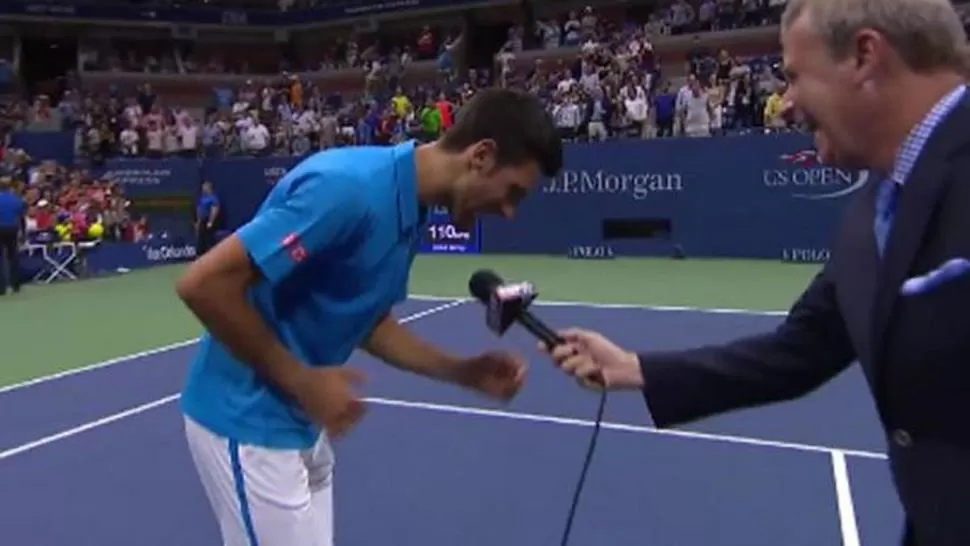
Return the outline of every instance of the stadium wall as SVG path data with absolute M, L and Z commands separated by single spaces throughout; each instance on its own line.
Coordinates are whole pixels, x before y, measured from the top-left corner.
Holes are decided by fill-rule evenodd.
M 432 211 L 423 250 L 427 252 L 467 252 L 576 255 L 588 257 L 685 255 L 699 257 L 779 259 L 794 261 L 824 261 L 828 255 L 828 243 L 847 199 L 866 184 L 867 173 L 846 172 L 819 164 L 809 136 L 800 134 L 760 135 L 702 139 L 623 140 L 565 146 L 565 168 L 557 178 L 546 181 L 522 203 L 514 220 L 487 218 L 469 233 L 450 225 L 446 211 Z M 233 229 L 248 220 L 276 181 L 301 158 L 271 157 L 215 159 L 113 159 L 94 172 L 120 182 L 131 201 L 192 203 L 203 180 L 212 181 L 223 205 L 226 229 Z M 35 157 L 51 156 L 30 150 Z

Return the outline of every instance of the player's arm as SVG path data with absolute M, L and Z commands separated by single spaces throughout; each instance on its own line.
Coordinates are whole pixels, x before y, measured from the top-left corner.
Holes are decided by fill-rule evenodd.
M 261 280 L 261 274 L 251 261 L 243 242 L 237 235 L 232 235 L 193 263 L 177 283 L 178 295 L 214 338 L 218 340 L 239 360 L 250 365 L 259 376 L 288 394 L 292 394 L 300 383 L 300 375 L 304 368 L 278 340 L 273 332 L 247 299 L 247 290 Z
M 302 374 L 306 369 L 280 342 L 270 327 L 249 301 L 249 289 L 259 282 L 280 285 L 309 261 L 326 264 L 320 257 L 338 254 L 354 242 L 366 217 L 358 195 L 360 189 L 339 180 L 328 180 L 326 184 L 315 183 L 312 177 L 320 175 L 311 172 L 304 180 L 294 180 L 288 187 L 289 195 L 277 205 L 259 213 L 254 219 L 193 263 L 177 282 L 177 293 L 215 339 L 222 343 L 236 358 L 252 367 L 259 376 L 288 394 L 293 394 L 300 385 Z
M 365 351 L 397 368 L 441 381 L 457 382 L 460 365 L 463 359 L 444 352 L 418 337 L 389 313 L 382 318 L 371 332 L 362 345 Z
M 682 351 L 640 353 L 639 357 L 644 383 L 644 392 L 651 415 L 658 426 L 672 426 L 726 411 L 796 398 L 815 389 L 848 367 L 856 355 L 836 301 L 835 290 L 826 267 L 814 280 L 791 309 L 785 321 L 772 332 L 724 344 Z

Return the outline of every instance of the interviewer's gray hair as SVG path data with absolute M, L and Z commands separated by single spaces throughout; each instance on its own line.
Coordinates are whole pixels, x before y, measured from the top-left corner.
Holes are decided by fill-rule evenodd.
M 781 19 L 781 29 L 786 30 L 803 15 L 808 15 L 811 28 L 829 47 L 834 57 L 841 59 L 849 54 L 855 33 L 864 28 L 879 31 L 911 70 L 922 72 L 941 69 L 954 69 L 962 72 L 966 69 L 965 50 L 967 37 L 960 18 L 949 0 L 789 0 Z

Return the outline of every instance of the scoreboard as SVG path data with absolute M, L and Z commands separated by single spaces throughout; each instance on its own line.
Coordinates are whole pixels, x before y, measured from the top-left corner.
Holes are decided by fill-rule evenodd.
M 422 240 L 421 251 L 425 253 L 448 253 L 453 254 L 481 253 L 481 240 L 480 225 L 477 219 L 470 230 L 463 230 L 454 225 L 447 209 L 442 207 L 434 207 L 429 210 L 428 217 Z

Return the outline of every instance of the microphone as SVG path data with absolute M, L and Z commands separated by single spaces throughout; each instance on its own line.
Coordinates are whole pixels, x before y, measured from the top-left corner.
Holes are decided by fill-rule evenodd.
M 537 297 L 534 284 L 526 282 L 507 284 L 498 274 L 491 270 L 482 269 L 475 272 L 469 279 L 469 292 L 487 307 L 486 321 L 487 326 L 501 337 L 515 321 L 541 341 L 550 349 L 566 341 L 540 319 L 529 312 L 528 308 Z M 605 381 L 600 372 L 588 379 L 605 387 Z
M 469 279 L 469 290 L 472 296 L 485 305 L 487 310 L 486 321 L 488 327 L 501 336 L 513 322 L 517 322 L 533 335 L 542 341 L 549 349 L 566 342 L 562 338 L 540 320 L 529 312 L 528 308 L 537 296 L 534 285 L 527 282 L 508 284 L 494 271 L 482 269 L 475 272 Z M 574 491 L 560 546 L 568 546 L 574 520 L 598 438 L 605 409 L 608 391 L 602 372 L 597 371 L 589 380 L 601 386 L 600 399 L 592 434 L 578 482 Z
M 537 296 L 533 284 L 527 283 L 505 284 L 502 278 L 492 270 L 478 270 L 469 279 L 469 292 L 487 307 L 486 320 L 488 327 L 501 336 L 516 321 L 533 335 L 539 339 L 549 348 L 566 342 L 543 322 L 528 311 L 528 307 Z

